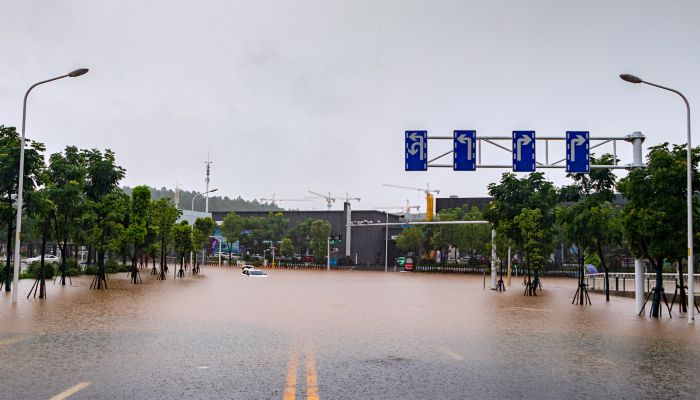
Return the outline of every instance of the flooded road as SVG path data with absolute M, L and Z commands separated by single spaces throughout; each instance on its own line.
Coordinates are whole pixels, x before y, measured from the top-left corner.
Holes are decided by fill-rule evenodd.
M 649 398 L 698 399 L 700 391 L 700 328 L 691 325 L 674 310 L 673 319 L 654 320 L 636 316 L 633 299 L 613 297 L 606 305 L 603 295 L 591 294 L 592 307 L 570 305 L 576 281 L 545 278 L 539 297 L 525 297 L 517 277 L 506 294 L 483 289 L 481 276 L 468 276 L 344 271 L 268 270 L 269 279 L 244 278 L 237 268 L 206 267 L 203 276 L 157 281 L 144 270 L 143 285 L 131 285 L 125 273 L 110 276 L 108 291 L 89 290 L 90 277 L 75 278 L 71 287 L 48 286 L 49 300 L 24 299 L 32 281 L 21 281 L 20 302 L 13 307 L 9 293 L 0 295 L 0 399 L 47 399 L 57 395 L 75 399 L 230 399 L 360 399 Z

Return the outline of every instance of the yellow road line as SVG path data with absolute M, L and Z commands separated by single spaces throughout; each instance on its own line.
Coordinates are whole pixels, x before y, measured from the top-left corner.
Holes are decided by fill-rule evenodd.
M 0 340 L 0 346 L 12 344 L 25 340 L 26 336 L 15 336 L 7 338 L 1 339 Z
M 308 351 L 306 360 L 307 372 L 307 400 L 319 400 L 316 367 L 316 362 L 312 351 Z
M 62 400 L 67 398 L 78 392 L 83 389 L 89 386 L 91 384 L 88 382 L 80 382 L 72 387 L 50 398 L 52 399 L 49 400 Z
M 283 399 L 286 400 L 295 400 L 296 398 L 297 369 L 297 360 L 296 353 L 292 352 L 288 367 L 288 369 L 285 384 L 285 389 Z

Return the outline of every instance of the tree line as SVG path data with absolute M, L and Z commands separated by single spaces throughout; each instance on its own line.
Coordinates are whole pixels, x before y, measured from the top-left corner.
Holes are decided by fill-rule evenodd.
M 160 279 L 166 279 L 167 255 L 173 250 L 181 255 L 203 247 L 215 228 L 215 222 L 210 218 L 199 219 L 190 227 L 186 220 L 176 224 L 181 212 L 167 199 L 153 200 L 148 186 L 136 186 L 128 196 L 117 184 L 125 175 L 125 169 L 118 165 L 112 150 L 83 149 L 68 145 L 61 153 L 51 154 L 47 163 L 44 158 L 44 144 L 26 139 L 23 213 L 24 217 L 23 241 L 30 237 L 39 238 L 41 259 L 36 285 L 41 299 L 45 297 L 45 271 L 44 259 L 47 243 L 55 242 L 60 250 L 59 283 L 65 286 L 68 270 L 68 258 L 74 250 L 77 259 L 78 244 L 88 246 L 88 263 L 95 263 L 96 269 L 91 288 L 102 289 L 107 288 L 105 260 L 108 251 L 130 259 L 132 283 L 140 283 L 137 261 L 147 256 L 153 261 L 153 272 Z M 21 138 L 15 128 L 0 125 L 0 220 L 5 241 L 5 261 L 0 275 L 6 291 L 10 291 L 13 271 L 12 262 L 20 147 Z M 160 259 L 160 271 L 156 269 L 155 259 Z

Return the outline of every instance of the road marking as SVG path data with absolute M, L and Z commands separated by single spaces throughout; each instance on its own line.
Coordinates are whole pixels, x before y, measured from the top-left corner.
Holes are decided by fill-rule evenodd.
M 90 382 L 80 382 L 72 387 L 50 398 L 50 400 L 61 400 L 65 399 L 69 397 L 90 385 Z
M 306 359 L 307 373 L 307 400 L 319 400 L 316 369 L 316 362 L 312 351 L 308 350 Z
M 295 400 L 296 398 L 297 369 L 297 360 L 296 353 L 292 352 L 288 367 L 288 369 L 285 384 L 285 389 L 283 399 L 286 400 Z
M 12 336 L 14 337 L 3 338 L 5 339 L 0 339 L 0 346 L 13 344 L 22 341 L 26 339 L 26 336 Z

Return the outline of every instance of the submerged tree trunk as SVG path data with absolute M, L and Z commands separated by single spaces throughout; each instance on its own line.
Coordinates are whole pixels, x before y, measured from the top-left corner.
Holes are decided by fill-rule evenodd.
M 687 312 L 687 295 L 685 289 L 685 285 L 682 270 L 682 261 L 678 259 L 678 266 L 677 270 L 678 278 L 678 284 L 680 292 L 680 299 L 679 301 L 681 312 Z
M 651 313 L 652 317 L 656 318 L 660 317 L 660 309 L 662 296 L 663 280 L 662 271 L 663 273 L 663 260 L 661 263 L 657 263 L 655 267 L 656 276 L 655 277 L 655 288 L 652 300 L 652 306 Z

